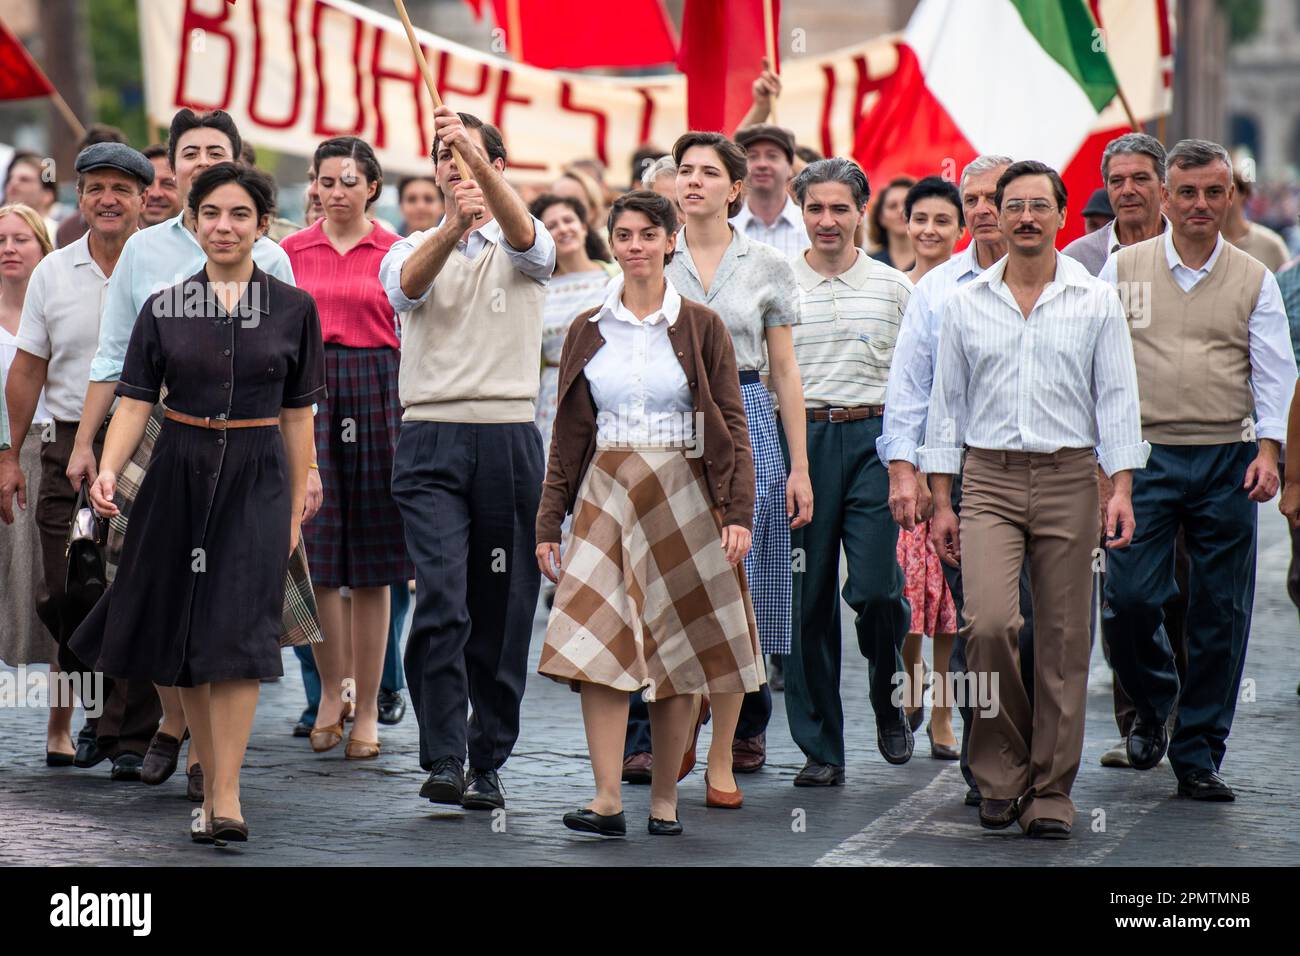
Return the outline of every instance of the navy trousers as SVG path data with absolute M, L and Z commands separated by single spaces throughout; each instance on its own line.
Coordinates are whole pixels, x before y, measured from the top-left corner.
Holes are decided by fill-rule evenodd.
M 1139 714 L 1164 723 L 1177 701 L 1178 711 L 1167 755 L 1179 780 L 1195 769 L 1217 771 L 1225 753 L 1245 660 L 1254 593 L 1257 509 L 1243 488 L 1245 472 L 1258 451 L 1254 442 L 1177 446 L 1153 444 L 1147 467 L 1134 473 L 1133 498 L 1136 533 L 1128 549 L 1108 551 L 1103 625 L 1113 666 Z M 1177 591 L 1174 574 L 1175 538 L 1180 527 L 1184 534 L 1189 564 L 1185 636 L 1187 651 L 1186 676 L 1181 688 L 1174 653 L 1164 626 L 1163 604 Z
M 483 770 L 500 768 L 508 758 L 518 736 L 520 704 L 524 690 L 529 646 L 541 579 L 535 556 L 535 525 L 543 478 L 543 453 L 540 435 L 534 423 L 476 424 L 411 421 L 402 423 L 394 463 L 392 489 L 403 519 L 408 550 L 416 571 L 416 599 L 405 655 L 406 678 L 419 727 L 421 766 L 428 771 L 438 758 L 468 756 L 471 767 Z
M 1023 623 L 1018 639 L 1019 662 L 1021 678 L 1029 701 L 1032 707 L 1034 692 L 1034 667 L 1033 644 L 1034 620 L 1027 561 L 1022 567 L 1019 582 L 1019 602 Z M 955 605 L 959 626 L 948 665 L 954 687 L 961 688 L 966 685 L 962 679 L 967 670 L 967 641 L 960 628 L 964 599 L 961 570 L 941 562 L 942 570 Z M 974 718 L 974 708 L 966 701 L 957 705 L 962 721 L 960 768 L 969 788 L 978 789 L 968 758 L 970 733 Z M 952 506 L 955 513 L 960 517 L 961 479 L 959 475 L 954 477 L 951 495 Z

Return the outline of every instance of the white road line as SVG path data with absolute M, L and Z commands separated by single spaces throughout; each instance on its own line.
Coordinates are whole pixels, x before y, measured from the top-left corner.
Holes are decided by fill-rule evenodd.
M 816 866 L 921 865 L 887 857 L 885 853 L 895 842 L 920 828 L 932 830 L 934 825 L 927 823 L 927 818 L 942 806 L 960 802 L 965 791 L 965 783 L 958 766 L 954 764 L 940 772 L 925 788 L 909 795 L 858 833 L 843 842 L 816 861 Z

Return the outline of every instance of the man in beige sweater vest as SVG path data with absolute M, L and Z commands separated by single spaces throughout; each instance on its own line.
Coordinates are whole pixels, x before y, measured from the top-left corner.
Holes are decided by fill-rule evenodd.
M 394 464 L 392 491 L 403 517 L 408 551 L 416 568 L 416 600 L 405 657 L 406 674 L 419 727 L 421 765 L 430 775 L 419 793 L 432 802 L 489 810 L 505 806 L 498 773 L 516 742 L 540 575 L 534 556 L 534 528 L 543 478 L 543 450 L 533 411 L 539 387 L 543 296 L 555 263 L 555 243 L 502 176 L 507 157 L 499 130 L 473 116 L 441 107 L 435 111 L 435 175 L 446 202 L 446 216 L 435 229 L 414 233 L 391 248 L 379 273 L 393 307 L 404 319 L 399 391 L 404 413 Z M 463 156 L 472 178 L 462 180 L 452 159 L 452 146 Z
M 1099 276 L 1116 285 L 1126 303 L 1140 385 L 1143 436 L 1153 446 L 1146 469 L 1135 474 L 1132 495 L 1137 531 L 1129 548 L 1108 553 L 1103 624 L 1115 671 L 1138 711 L 1126 745 L 1131 766 L 1141 771 L 1156 766 L 1167 750 L 1181 796 L 1228 802 L 1235 796 L 1218 775 L 1231 725 L 1246 653 L 1254 590 L 1257 503 L 1271 500 L 1278 488 L 1278 458 L 1297 370 L 1277 281 L 1260 262 L 1226 242 L 1221 234 L 1234 191 L 1230 157 L 1222 145 L 1200 140 L 1183 140 L 1167 156 L 1168 232 L 1115 252 Z M 1186 675 L 1181 687 L 1160 608 L 1174 592 L 1173 559 L 1175 535 L 1182 529 L 1190 562 Z M 1164 726 L 1176 701 L 1179 707 L 1171 741 Z

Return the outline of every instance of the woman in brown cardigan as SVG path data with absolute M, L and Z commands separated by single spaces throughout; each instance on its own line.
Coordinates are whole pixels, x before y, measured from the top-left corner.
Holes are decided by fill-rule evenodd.
M 754 692 L 765 680 L 742 562 L 750 547 L 754 488 L 753 462 L 731 338 L 717 313 L 680 296 L 663 275 L 675 245 L 676 215 L 670 202 L 655 193 L 637 190 L 615 201 L 609 220 L 613 252 L 623 270 L 601 307 L 578 316 L 567 333 L 560 364 L 557 411 L 537 527 L 537 556 L 542 572 L 558 585 L 538 672 L 579 688 L 597 792 L 590 804 L 563 817 L 569 828 L 609 836 L 624 836 L 621 775 L 629 691 L 643 690 L 650 707 L 654 754 L 649 833 L 677 835 L 676 778 L 689 737 L 694 694 Z M 561 562 L 560 525 L 567 511 L 574 515 Z

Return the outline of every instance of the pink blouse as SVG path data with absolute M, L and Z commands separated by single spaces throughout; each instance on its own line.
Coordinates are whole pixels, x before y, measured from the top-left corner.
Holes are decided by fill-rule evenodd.
M 395 314 L 379 278 L 380 262 L 400 237 L 374 222 L 371 232 L 343 256 L 337 252 L 324 232 L 322 218 L 310 227 L 286 237 L 280 244 L 290 260 L 296 285 L 316 298 L 324 342 L 357 348 L 400 348 Z

